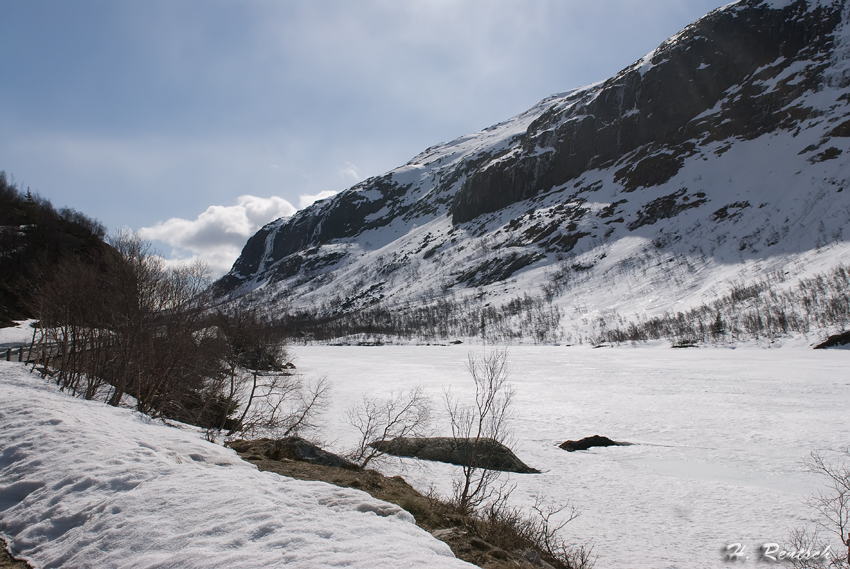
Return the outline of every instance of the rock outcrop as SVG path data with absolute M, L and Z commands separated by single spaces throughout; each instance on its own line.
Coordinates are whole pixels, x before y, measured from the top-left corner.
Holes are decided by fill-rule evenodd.
M 614 441 L 606 437 L 597 435 L 577 440 L 568 440 L 559 445 L 559 448 L 571 452 L 583 450 L 587 450 L 594 447 L 625 446 L 631 445 L 631 443 Z
M 369 445 L 380 451 L 394 456 L 410 457 L 459 465 L 464 465 L 494 470 L 522 473 L 539 473 L 539 471 L 526 465 L 508 448 L 502 444 L 491 439 L 457 439 L 449 437 L 417 438 L 407 437 L 400 437 L 387 441 L 377 441 Z
M 239 440 L 228 443 L 229 446 L 239 453 L 248 456 L 254 456 L 277 460 L 286 459 L 324 466 L 330 466 L 351 469 L 358 469 L 357 465 L 337 455 L 322 449 L 316 445 L 300 437 L 288 437 L 278 440 L 269 439 L 245 440 Z

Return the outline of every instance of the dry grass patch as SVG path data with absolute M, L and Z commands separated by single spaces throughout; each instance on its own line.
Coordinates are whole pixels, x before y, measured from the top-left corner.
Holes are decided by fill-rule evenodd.
M 0 537 L 0 569 L 32 569 L 30 565 L 24 561 L 16 559 L 10 555 L 5 541 Z
M 275 461 L 258 446 L 251 445 L 245 440 L 233 445 L 242 458 L 262 470 L 301 480 L 322 481 L 338 486 L 359 489 L 378 499 L 398 505 L 413 515 L 418 525 L 449 545 L 457 558 L 488 569 L 551 567 L 558 569 L 589 569 L 593 564 L 590 549 L 568 546 L 556 538 L 549 523 L 547 518 L 538 521 L 523 515 L 520 511 L 502 505 L 482 511 L 475 515 L 463 515 L 451 504 L 432 496 L 423 495 L 408 484 L 399 476 L 387 477 L 376 471 L 325 466 L 283 458 Z

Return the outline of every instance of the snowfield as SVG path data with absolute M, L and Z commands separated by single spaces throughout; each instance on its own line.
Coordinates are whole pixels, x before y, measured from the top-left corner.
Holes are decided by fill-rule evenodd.
M 592 349 L 583 347 L 515 346 L 509 349 L 509 366 L 516 393 L 514 428 L 518 458 L 544 473 L 503 476 L 517 487 L 513 494 L 514 504 L 531 505 L 536 494 L 557 503 L 570 502 L 583 513 L 566 527 L 564 536 L 580 544 L 593 539 L 598 568 L 728 568 L 720 553 L 727 544 L 744 543 L 752 566 L 763 543 L 788 543 L 788 530 L 809 524 L 813 518 L 805 498 L 822 487 L 819 479 L 805 470 L 802 462 L 813 449 L 836 449 L 850 443 L 850 351 L 799 348 L 766 349 L 757 347 L 670 349 L 667 345 Z M 357 433 L 343 421 L 345 408 L 366 394 L 375 398 L 419 385 L 432 395 L 438 412 L 445 388 L 460 397 L 471 394 L 471 382 L 464 366 L 469 349 L 480 353 L 481 346 L 294 347 L 300 372 L 326 374 L 332 383 L 334 408 L 327 414 L 328 429 L 334 428 L 336 449 L 352 445 Z M 433 485 L 442 493 L 450 493 L 454 466 L 407 459 L 386 464 L 385 474 L 400 474 L 421 492 Z M 597 434 L 636 444 L 569 453 L 556 447 L 559 443 Z M 441 411 L 435 421 L 435 434 L 449 434 L 448 421 Z M 831 537 L 833 551 L 841 544 Z
M 537 495 L 556 503 L 571 503 L 583 513 L 565 528 L 565 537 L 579 544 L 592 540 L 598 568 L 725 568 L 724 546 L 740 542 L 756 567 L 759 546 L 771 542 L 788 544 L 788 530 L 812 524 L 812 512 L 804 500 L 822 487 L 819 478 L 805 471 L 802 461 L 815 449 L 836 449 L 850 442 L 850 351 L 747 347 L 673 350 L 660 344 L 637 347 L 601 348 L 517 345 L 509 349 L 510 378 L 516 390 L 513 426 L 517 456 L 543 473 L 504 476 L 515 487 L 513 503 L 528 506 Z M 18 365 L 0 363 L 0 530 L 14 549 L 39 567 L 264 567 L 288 564 L 298 567 L 461 567 L 446 546 L 415 526 L 407 513 L 358 491 L 282 478 L 242 462 L 232 451 L 204 441 L 197 429 L 168 427 L 134 412 L 68 397 Z M 332 383 L 331 406 L 322 420 L 327 448 L 339 452 L 355 446 L 357 432 L 344 419 L 346 409 L 365 395 L 376 398 L 420 385 L 434 399 L 434 435 L 450 430 L 440 402 L 446 389 L 461 398 L 470 394 L 471 383 L 464 366 L 469 351 L 481 352 L 482 346 L 462 346 L 294 347 L 298 369 L 308 377 L 326 374 Z M 384 462 L 384 474 L 400 474 L 418 490 L 450 493 L 454 466 L 408 459 Z M 556 447 L 560 442 L 597 434 L 634 445 L 568 453 Z M 834 551 L 840 544 L 829 536 Z
M 0 328 L 0 348 L 13 347 L 23 344 L 28 344 L 32 341 L 33 331 L 30 325 L 36 320 L 28 320 L 19 322 L 14 326 L 4 328 Z
M 323 483 L 297 481 L 255 469 L 230 450 L 203 440 L 198 430 L 171 428 L 128 409 L 119 409 L 66 396 L 18 364 L 0 362 L 0 531 L 15 553 L 38 567 L 149 568 L 269 567 L 283 565 L 295 567 L 470 567 L 454 557 L 447 545 L 415 526 L 411 514 L 357 490 L 340 488 Z

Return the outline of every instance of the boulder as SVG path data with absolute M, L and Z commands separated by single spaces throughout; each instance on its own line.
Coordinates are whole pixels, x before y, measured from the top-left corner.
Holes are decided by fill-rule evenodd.
M 850 344 L 850 331 L 845 331 L 843 332 L 829 336 L 825 341 L 815 346 L 814 349 L 821 349 L 842 346 Z
M 624 446 L 628 446 L 633 443 L 614 441 L 604 436 L 595 435 L 593 436 L 584 438 L 576 441 L 570 440 L 566 441 L 558 447 L 569 452 L 581 450 L 586 450 L 592 447 Z
M 410 457 L 459 465 L 466 465 L 493 470 L 522 473 L 539 473 L 539 471 L 526 465 L 507 447 L 492 439 L 479 439 L 477 450 L 475 446 L 475 439 L 457 439 L 450 437 L 417 438 L 400 437 L 387 441 L 375 441 L 369 445 L 383 453 L 405 457 Z
M 316 445 L 299 437 L 288 437 L 276 440 L 266 438 L 248 441 L 244 440 L 234 441 L 227 445 L 242 454 L 252 451 L 267 458 L 274 460 L 286 459 L 325 466 L 331 466 L 350 469 L 358 469 L 357 465 L 337 455 L 322 449 Z

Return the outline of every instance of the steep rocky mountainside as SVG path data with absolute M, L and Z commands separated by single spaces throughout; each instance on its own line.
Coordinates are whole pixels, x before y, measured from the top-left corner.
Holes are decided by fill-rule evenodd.
M 850 227 L 850 129 L 850 5 L 847 0 L 742 0 L 708 14 L 611 79 L 547 98 L 528 111 L 485 130 L 428 149 L 403 166 L 266 226 L 250 239 L 231 271 L 215 285 L 222 298 L 245 297 L 328 320 L 366 310 L 409 311 L 448 302 L 474 308 L 535 304 L 549 318 L 548 331 L 536 340 L 574 341 L 624 318 L 640 320 L 710 302 L 756 279 L 772 278 L 779 288 L 850 261 L 847 237 Z

